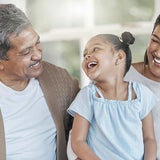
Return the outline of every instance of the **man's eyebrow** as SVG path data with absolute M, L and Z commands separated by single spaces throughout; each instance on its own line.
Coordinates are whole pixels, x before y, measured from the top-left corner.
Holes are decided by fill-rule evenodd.
M 152 34 L 152 36 L 156 37 L 160 42 L 160 37 L 159 37 L 155 34 Z

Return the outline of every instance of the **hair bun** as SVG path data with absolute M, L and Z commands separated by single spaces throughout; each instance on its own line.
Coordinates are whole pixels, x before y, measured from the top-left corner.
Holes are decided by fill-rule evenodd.
M 131 33 L 129 32 L 123 32 L 121 36 L 121 39 L 124 44 L 129 45 L 133 44 L 135 40 L 135 39 Z

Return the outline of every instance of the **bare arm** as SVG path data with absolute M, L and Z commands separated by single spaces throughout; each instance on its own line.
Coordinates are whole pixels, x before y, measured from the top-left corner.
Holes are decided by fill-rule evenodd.
M 144 160 L 156 160 L 157 147 L 154 133 L 153 121 L 152 117 L 152 113 L 150 112 L 142 121 L 142 126 L 143 124 L 142 130 L 143 128 L 144 149 L 145 149 L 144 154 Z
M 80 159 L 85 160 L 100 160 L 96 155 L 89 147 L 86 142 L 87 135 L 88 133 L 89 125 L 90 125 L 88 121 L 84 118 L 78 114 L 76 114 L 74 118 L 72 130 L 71 141 L 72 148 L 75 153 Z

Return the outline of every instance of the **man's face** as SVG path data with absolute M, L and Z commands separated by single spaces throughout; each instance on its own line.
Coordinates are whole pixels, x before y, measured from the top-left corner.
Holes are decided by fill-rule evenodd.
M 1 62 L 3 65 L 3 73 L 5 77 L 11 80 L 18 80 L 16 81 L 23 80 L 21 81 L 29 79 L 33 77 L 36 77 L 40 75 L 42 71 L 42 48 L 40 43 L 40 39 L 38 35 L 33 29 L 31 26 L 29 26 L 17 35 L 11 35 L 9 38 L 9 40 L 11 47 L 7 52 L 8 60 L 9 61 L 1 60 Z

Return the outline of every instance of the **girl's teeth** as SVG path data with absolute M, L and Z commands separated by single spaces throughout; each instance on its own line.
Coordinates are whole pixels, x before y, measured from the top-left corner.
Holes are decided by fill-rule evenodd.
M 88 63 L 87 67 L 90 68 L 94 67 L 97 63 L 98 62 L 93 62 L 95 61 Z

